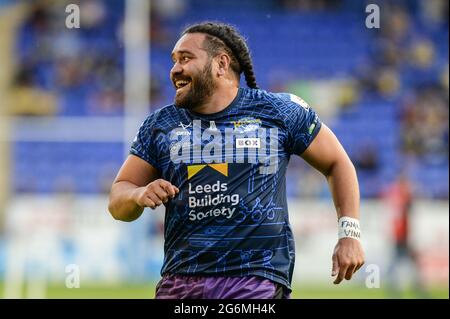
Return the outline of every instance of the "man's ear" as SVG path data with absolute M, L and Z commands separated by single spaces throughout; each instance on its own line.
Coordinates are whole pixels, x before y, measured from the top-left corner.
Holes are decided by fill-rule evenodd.
M 223 53 L 220 53 L 216 58 L 216 59 L 218 66 L 218 75 L 220 76 L 224 76 L 228 71 L 230 66 L 230 62 L 231 62 L 230 58 L 227 54 Z

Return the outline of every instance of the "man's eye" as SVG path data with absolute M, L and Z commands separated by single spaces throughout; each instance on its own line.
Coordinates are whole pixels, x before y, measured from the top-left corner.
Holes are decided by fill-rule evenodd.
M 181 58 L 177 60 L 178 59 L 173 59 L 172 61 L 175 65 L 177 62 L 182 63 L 186 62 L 190 60 L 190 57 L 181 57 Z

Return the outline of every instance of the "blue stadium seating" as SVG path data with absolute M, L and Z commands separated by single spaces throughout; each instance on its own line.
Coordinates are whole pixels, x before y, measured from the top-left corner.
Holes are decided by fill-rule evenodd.
M 186 14 L 178 19 L 169 19 L 164 23 L 168 29 L 178 32 L 189 23 L 205 20 L 222 20 L 236 25 L 248 39 L 254 60 L 256 73 L 261 87 L 266 88 L 270 83 L 270 75 L 272 70 L 283 70 L 304 79 L 330 78 L 351 76 L 359 65 L 368 60 L 374 35 L 361 26 L 364 12 L 356 2 L 348 0 L 343 1 L 346 10 L 334 12 L 282 12 L 274 0 L 261 0 L 256 2 L 251 0 L 212 2 L 197 0 L 191 0 Z M 45 193 L 57 191 L 61 183 L 71 183 L 74 191 L 84 193 L 95 193 L 101 191 L 102 172 L 97 167 L 109 164 L 112 171 L 117 170 L 121 164 L 123 147 L 122 143 L 45 143 L 17 142 L 14 149 L 14 172 L 12 179 L 17 191 L 35 191 Z M 397 124 L 397 107 L 394 101 L 362 99 L 358 104 L 340 114 L 331 126 L 352 157 L 364 141 L 369 140 L 379 150 L 381 169 L 377 177 L 360 171 L 361 192 L 364 197 L 376 196 L 385 182 L 394 179 L 401 164 L 399 150 L 399 128 Z M 121 53 L 116 58 L 118 65 L 123 68 L 123 53 L 116 42 L 115 32 L 123 16 L 123 0 L 108 1 L 108 20 L 94 33 L 84 29 L 79 34 L 83 47 L 99 54 Z M 430 196 L 448 196 L 448 173 L 448 164 L 439 166 L 419 165 L 413 168 L 413 179 L 418 183 L 423 194 Z M 60 116 L 87 115 L 87 92 L 96 88 L 94 83 L 64 90 L 59 89 L 61 111 Z M 169 56 L 170 49 L 153 42 L 151 56 L 152 70 L 161 82 L 165 102 L 170 103 L 173 92 L 167 76 L 172 63 Z M 18 58 L 23 59 L 34 54 L 36 37 L 35 31 L 25 24 L 17 44 Z M 54 89 L 56 85 L 54 77 L 54 65 L 48 61 L 39 65 L 35 71 L 36 81 L 43 88 Z M 436 45 L 439 56 L 448 62 L 448 29 L 430 31 L 431 37 Z M 403 81 L 409 85 L 415 85 L 420 81 L 433 80 L 433 75 L 408 68 L 402 75 Z

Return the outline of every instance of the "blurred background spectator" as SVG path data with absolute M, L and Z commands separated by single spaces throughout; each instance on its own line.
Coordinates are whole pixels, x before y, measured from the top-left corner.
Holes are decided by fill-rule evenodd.
M 401 268 L 406 265 L 409 269 L 405 271 L 410 274 L 413 290 L 419 298 L 425 298 L 429 297 L 425 287 L 421 272 L 420 273 L 419 257 L 411 242 L 411 233 L 412 229 L 411 224 L 414 202 L 414 191 L 405 175 L 400 174 L 397 180 L 395 181 L 384 190 L 382 196 L 387 203 L 391 214 L 388 224 L 390 225 L 393 243 L 392 248 L 392 255 L 387 274 L 388 278 L 387 285 L 392 298 L 402 298 L 402 294 L 405 289 L 403 273 L 406 272 Z

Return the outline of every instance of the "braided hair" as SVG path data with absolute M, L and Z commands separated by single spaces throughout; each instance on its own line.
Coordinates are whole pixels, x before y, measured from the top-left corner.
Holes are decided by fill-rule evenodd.
M 227 24 L 212 22 L 205 22 L 189 26 L 182 32 L 182 36 L 189 33 L 202 33 L 206 34 L 206 38 L 204 44 L 207 51 L 211 56 L 215 56 L 222 51 L 225 51 L 230 57 L 230 68 L 239 76 L 243 72 L 248 87 L 253 88 L 258 88 L 256 81 L 249 49 L 244 38 L 241 36 L 235 28 Z

